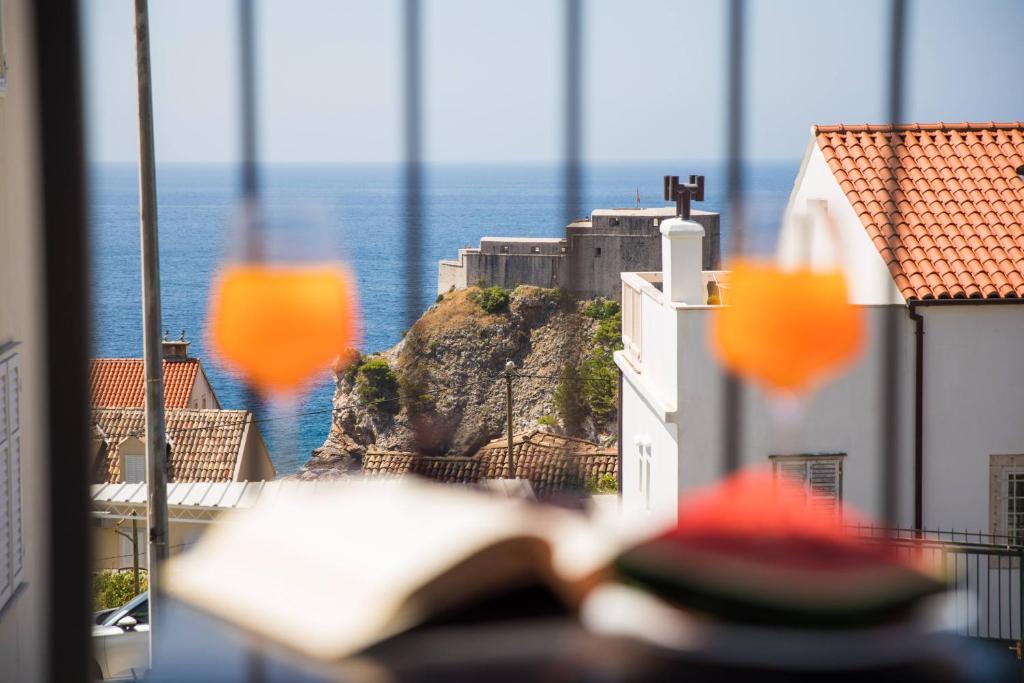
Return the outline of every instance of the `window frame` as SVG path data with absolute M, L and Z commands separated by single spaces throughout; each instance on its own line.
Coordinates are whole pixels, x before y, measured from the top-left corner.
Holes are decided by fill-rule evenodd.
M 805 472 L 803 484 L 808 494 L 806 501 L 810 502 L 810 492 L 814 487 L 810 480 L 810 466 L 815 463 L 827 462 L 836 466 L 835 487 L 835 505 L 836 515 L 841 518 L 844 498 L 843 490 L 845 462 L 848 454 L 841 452 L 822 452 L 818 453 L 776 454 L 768 455 L 772 466 L 773 477 L 782 476 L 782 467 L 788 463 L 799 462 L 805 465 Z
M 991 454 L 989 464 L 989 533 L 997 537 L 1001 537 L 1008 540 L 1011 536 L 1009 524 L 1009 485 L 1010 475 L 1024 475 L 1024 454 Z M 1022 534 L 1020 543 L 1024 544 L 1024 534 Z

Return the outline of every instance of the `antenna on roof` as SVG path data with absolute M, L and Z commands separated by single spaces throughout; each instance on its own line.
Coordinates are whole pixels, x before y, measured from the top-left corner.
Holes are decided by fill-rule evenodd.
M 686 220 L 690 219 L 691 212 L 690 205 L 691 201 L 704 201 L 704 194 L 705 180 L 703 175 L 690 175 L 687 183 L 679 183 L 679 176 L 663 176 L 664 190 L 664 200 L 676 202 L 676 215 Z

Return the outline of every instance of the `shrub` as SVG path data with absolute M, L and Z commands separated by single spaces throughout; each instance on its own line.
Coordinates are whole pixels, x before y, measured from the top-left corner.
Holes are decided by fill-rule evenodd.
M 587 409 L 582 388 L 583 383 L 581 380 L 578 368 L 572 364 L 568 364 L 563 367 L 560 378 L 553 397 L 556 413 L 560 419 L 565 430 L 570 436 L 579 433 Z
M 417 416 L 433 411 L 435 407 L 435 401 L 433 396 L 429 394 L 429 377 L 426 372 L 420 369 L 414 369 L 410 367 L 403 371 L 399 379 L 399 402 L 401 407 L 405 409 L 410 416 Z
M 442 302 L 444 298 L 444 294 L 442 294 L 444 293 L 438 294 L 435 300 L 435 304 Z
M 590 480 L 587 484 L 587 492 L 592 495 L 597 494 L 613 494 L 618 492 L 618 483 L 616 477 L 610 473 L 606 473 L 598 477 Z
M 125 604 L 137 595 L 134 590 L 134 575 L 133 571 L 100 570 L 93 575 L 93 594 L 94 610 L 99 610 L 115 608 Z M 146 591 L 148 587 L 147 573 L 144 569 L 140 569 L 140 591 Z
M 469 296 L 470 300 L 477 304 L 485 313 L 492 314 L 508 310 L 510 299 L 509 291 L 497 286 L 492 287 L 487 287 L 471 292 Z
M 599 346 L 581 363 L 580 372 L 583 398 L 589 411 L 598 422 L 605 423 L 613 416 L 617 408 L 617 371 L 612 353 L 609 349 Z
M 561 287 L 556 286 L 556 287 L 544 289 L 542 295 L 541 295 L 543 299 L 560 307 L 560 308 L 568 305 L 572 299 L 567 290 Z
M 621 334 L 621 311 L 616 311 L 615 313 L 606 318 L 600 320 L 594 335 L 594 342 L 599 345 L 612 350 L 617 350 L 622 348 Z
M 557 418 L 551 414 L 547 414 L 540 417 L 537 421 L 539 425 L 544 426 L 552 427 L 557 426 L 558 422 Z
M 597 320 L 606 320 L 620 313 L 620 305 L 616 302 L 602 297 L 598 297 L 585 304 L 583 311 L 584 315 Z
M 364 404 L 384 412 L 393 414 L 398 412 L 400 408 L 398 401 L 398 379 L 386 360 L 380 357 L 375 357 L 364 361 L 360 366 L 356 374 L 356 388 L 359 398 Z
M 356 376 L 359 368 L 364 360 L 362 355 L 358 350 L 352 349 L 347 349 L 339 358 L 339 363 L 346 364 L 342 373 L 341 377 L 344 383 L 351 385 L 356 381 Z

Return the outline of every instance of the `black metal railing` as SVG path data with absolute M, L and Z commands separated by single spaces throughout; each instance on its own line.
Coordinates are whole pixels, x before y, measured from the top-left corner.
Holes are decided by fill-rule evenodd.
M 867 542 L 885 543 L 916 564 L 940 573 L 949 582 L 948 607 L 957 633 L 965 637 L 1020 642 L 1024 633 L 1024 574 L 1021 570 L 1024 548 L 1014 537 L 964 530 L 923 530 L 880 526 L 857 525 L 849 527 L 852 534 Z

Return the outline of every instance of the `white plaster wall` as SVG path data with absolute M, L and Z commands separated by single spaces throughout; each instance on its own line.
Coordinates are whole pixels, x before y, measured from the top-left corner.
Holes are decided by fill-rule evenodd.
M 1024 344 L 1024 305 L 958 305 L 917 308 L 924 318 L 924 521 L 927 528 L 989 530 L 989 455 L 1024 453 Z
M 877 344 L 886 307 L 862 307 L 867 329 L 865 348 L 859 359 L 807 399 L 802 418 L 792 422 L 772 417 L 780 402 L 771 402 L 762 390 L 750 385 L 744 390 L 742 422 L 743 430 L 743 463 L 768 467 L 770 454 L 833 452 L 845 453 L 843 494 L 845 501 L 868 515 L 877 516 L 882 513 L 880 439 L 881 356 Z M 662 378 L 649 376 L 651 369 L 643 365 L 639 378 L 624 368 L 623 412 L 624 502 L 633 495 L 629 477 L 637 477 L 633 441 L 638 434 L 654 440 L 662 431 L 678 444 L 675 490 L 658 493 L 674 511 L 676 495 L 715 482 L 721 475 L 723 375 L 708 345 L 708 328 L 714 308 L 706 307 L 663 308 L 676 325 L 675 335 L 679 344 L 675 347 L 644 337 L 644 357 L 653 353 L 677 358 L 674 424 L 666 424 L 640 395 L 650 391 L 648 382 L 663 383 Z M 901 383 L 901 430 L 898 457 L 901 488 L 900 524 L 911 525 L 913 517 L 913 326 L 902 307 L 899 311 Z
M 657 392 L 660 401 L 670 406 L 674 406 L 677 393 L 677 382 L 676 323 L 673 309 L 664 305 L 664 295 L 652 287 L 644 287 L 641 298 L 641 326 L 642 332 L 641 371 L 645 379 Z
M 888 270 L 825 160 L 823 153 L 812 136 L 785 213 L 776 255 L 780 263 L 789 267 L 809 263 L 818 268 L 840 265 L 847 274 L 852 303 L 871 305 L 904 302 Z M 828 214 L 833 226 L 809 209 L 809 201 L 826 200 Z
M 636 384 L 637 376 L 628 370 L 623 373 L 622 400 L 623 404 L 622 481 L 622 513 L 632 518 L 647 518 L 654 523 L 675 523 L 678 498 L 678 487 L 679 449 L 674 425 L 665 423 L 644 401 Z M 651 470 L 650 479 L 650 503 L 649 508 L 641 484 L 640 462 L 643 457 L 649 458 Z
M 212 409 L 221 407 L 215 395 L 212 387 L 200 363 L 200 368 L 193 386 L 188 405 L 193 408 L 200 409 L 206 408 Z

